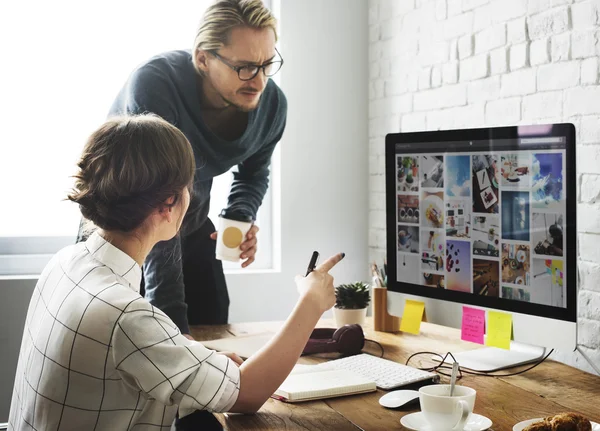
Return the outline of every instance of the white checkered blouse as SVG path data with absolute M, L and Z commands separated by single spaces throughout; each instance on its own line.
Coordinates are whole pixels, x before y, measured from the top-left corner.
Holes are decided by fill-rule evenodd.
M 235 363 L 228 358 L 182 336 L 176 326 L 166 315 L 140 296 L 141 268 L 134 260 L 95 233 L 86 242 L 67 247 L 58 253 L 45 268 L 34 290 L 28 311 L 17 370 L 9 419 L 9 430 L 141 430 L 170 429 L 178 409 L 182 417 L 198 409 L 213 411 L 228 411 L 236 401 L 239 391 L 240 373 Z

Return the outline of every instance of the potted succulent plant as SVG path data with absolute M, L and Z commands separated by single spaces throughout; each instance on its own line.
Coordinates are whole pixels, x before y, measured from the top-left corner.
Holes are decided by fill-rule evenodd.
M 357 282 L 349 284 L 344 284 L 340 285 L 335 288 L 336 298 L 336 303 L 333 311 L 336 324 L 338 328 L 348 324 L 355 324 L 363 325 L 365 320 L 368 306 L 370 302 L 370 288 L 369 284 L 362 282 Z
M 494 228 L 490 228 L 488 232 L 488 239 L 491 241 L 493 241 L 495 237 L 495 230 Z

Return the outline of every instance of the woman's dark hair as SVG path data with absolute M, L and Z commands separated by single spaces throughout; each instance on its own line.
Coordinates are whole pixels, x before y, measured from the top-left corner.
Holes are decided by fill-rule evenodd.
M 177 204 L 185 187 L 191 187 L 195 170 L 195 161 L 191 145 L 182 132 L 156 115 L 114 117 L 107 121 L 89 137 L 78 164 L 79 172 L 73 177 L 76 179 L 72 193 L 68 195 L 68 199 L 79 204 L 83 217 L 104 230 L 129 232 L 141 226 L 153 210 L 166 202 L 170 197 L 175 196 L 172 206 Z

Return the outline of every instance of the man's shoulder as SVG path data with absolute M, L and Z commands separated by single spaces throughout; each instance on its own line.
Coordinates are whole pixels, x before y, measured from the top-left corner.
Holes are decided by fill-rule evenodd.
M 161 81 L 169 80 L 170 81 L 177 81 L 181 75 L 181 72 L 192 67 L 191 60 L 191 54 L 189 50 L 177 50 L 164 52 L 156 55 L 143 62 L 136 67 L 131 75 L 130 80 L 138 84 L 152 84 Z

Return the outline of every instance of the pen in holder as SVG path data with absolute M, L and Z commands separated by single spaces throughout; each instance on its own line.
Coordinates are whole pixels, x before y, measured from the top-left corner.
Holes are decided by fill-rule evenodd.
M 372 273 L 373 308 L 374 324 L 375 331 L 388 332 L 397 332 L 400 328 L 400 319 L 387 313 L 387 276 L 385 271 L 379 271 L 376 264 L 374 262 L 371 267 Z

